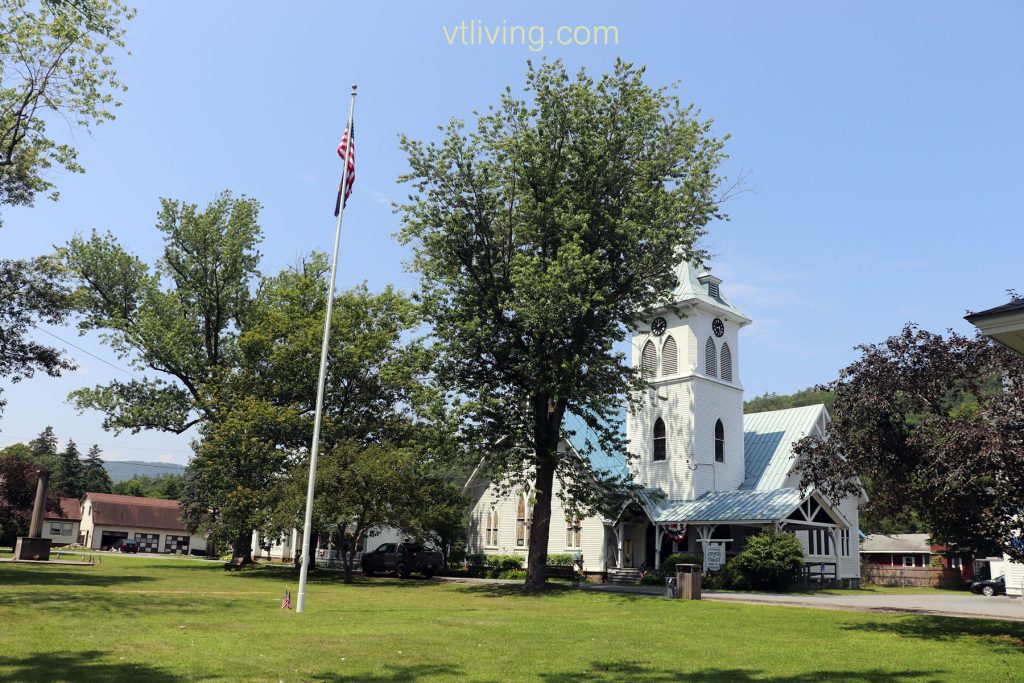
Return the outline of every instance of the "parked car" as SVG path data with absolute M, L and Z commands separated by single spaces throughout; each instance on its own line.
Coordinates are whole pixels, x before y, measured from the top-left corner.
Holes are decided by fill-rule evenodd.
M 138 553 L 139 549 L 139 545 L 136 541 L 127 539 L 122 539 L 117 547 L 119 552 L 128 553 Z
M 420 573 L 427 578 L 431 578 L 437 570 L 441 568 L 443 561 L 441 553 L 411 542 L 382 544 L 371 553 L 363 553 L 361 560 L 363 573 L 369 577 L 376 573 L 386 573 L 395 572 L 402 578 L 408 578 L 411 573 Z
M 1006 593 L 1005 576 L 1000 576 L 994 579 L 981 580 L 973 582 L 970 586 L 970 592 L 977 594 L 981 594 L 987 596 L 992 596 Z

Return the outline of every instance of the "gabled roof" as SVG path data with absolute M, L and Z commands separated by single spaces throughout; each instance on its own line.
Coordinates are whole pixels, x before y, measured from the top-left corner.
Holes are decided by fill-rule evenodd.
M 731 317 L 741 324 L 747 324 L 751 322 L 742 312 L 728 301 L 721 293 L 722 289 L 727 289 L 727 287 L 720 287 L 719 297 L 713 297 L 709 294 L 707 285 L 701 283 L 699 278 L 705 274 L 710 275 L 703 268 L 699 271 L 689 261 L 685 261 L 676 266 L 676 276 L 678 280 L 678 285 L 671 296 L 672 302 L 677 304 L 690 303 L 701 304 Z
M 45 521 L 46 520 L 81 521 L 81 508 L 80 501 L 75 498 L 60 498 L 60 511 L 47 511 L 44 516 Z
M 698 523 L 711 523 L 720 522 L 743 523 L 771 522 L 785 520 L 799 505 L 804 498 L 798 489 L 790 488 L 782 488 L 770 491 L 733 490 L 729 491 L 709 491 L 696 500 L 663 504 L 652 510 L 648 509 L 648 514 L 655 523 L 673 522 Z
M 868 553 L 886 552 L 907 553 L 931 553 L 931 548 L 928 533 L 916 533 L 914 534 L 869 534 L 863 540 L 861 546 L 861 552 Z
M 740 489 L 757 490 L 774 490 L 784 486 L 788 475 L 794 464 L 793 444 L 798 440 L 813 433 L 821 434 L 821 428 L 831 420 L 823 404 L 743 415 L 744 437 L 745 479 Z
M 94 525 L 147 528 L 180 531 L 184 531 L 186 527 L 180 518 L 180 501 L 88 492 L 84 496 L 92 503 L 91 514 Z
M 1024 354 L 1024 299 L 1019 299 L 997 307 L 965 316 L 966 320 L 976 326 L 983 334 L 1008 347 L 1019 353 Z

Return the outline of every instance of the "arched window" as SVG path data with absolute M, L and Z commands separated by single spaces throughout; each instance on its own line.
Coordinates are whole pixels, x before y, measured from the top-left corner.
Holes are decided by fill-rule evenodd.
M 485 543 L 487 547 L 498 547 L 498 513 L 496 509 L 490 508 L 487 514 L 487 523 L 485 533 Z
M 657 353 L 653 343 L 649 339 L 643 347 L 641 358 L 641 370 L 643 378 L 650 378 L 655 377 L 657 365 Z
M 527 495 L 525 492 L 520 494 L 518 498 L 517 509 L 516 543 L 517 547 L 527 547 L 529 538 L 529 529 L 530 521 Z
M 725 436 L 724 425 L 720 419 L 716 421 L 715 428 L 715 462 L 724 462 L 724 456 Z
M 728 382 L 732 382 L 732 361 L 730 348 L 727 343 L 723 343 L 720 359 L 720 373 L 721 379 Z
M 568 515 L 566 519 L 567 524 L 566 533 L 566 549 L 579 549 L 581 546 L 581 519 L 578 517 L 573 518 Z
M 717 350 L 714 340 L 710 337 L 708 337 L 705 347 L 705 374 L 710 377 L 717 377 Z
M 667 444 L 665 423 L 661 418 L 657 418 L 654 424 L 653 431 L 653 453 L 652 460 L 657 461 L 665 460 L 667 453 Z
M 669 334 L 664 343 L 662 348 L 661 375 L 673 375 L 677 373 L 677 360 L 678 356 L 676 340 Z

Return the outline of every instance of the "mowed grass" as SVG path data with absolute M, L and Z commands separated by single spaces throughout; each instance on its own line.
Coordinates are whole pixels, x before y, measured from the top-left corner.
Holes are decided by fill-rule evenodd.
M 538 596 L 522 596 L 515 587 L 385 579 L 311 585 L 305 615 L 279 609 L 284 589 L 298 589 L 295 572 L 278 566 L 227 574 L 216 563 L 104 556 L 96 567 L 50 567 L 0 563 L 0 681 L 130 681 L 152 683 L 179 681 L 440 681 L 778 681 L 808 683 L 819 681 L 1008 681 L 1024 679 L 1024 623 L 918 616 L 902 616 L 713 602 L 689 602 L 557 588 Z

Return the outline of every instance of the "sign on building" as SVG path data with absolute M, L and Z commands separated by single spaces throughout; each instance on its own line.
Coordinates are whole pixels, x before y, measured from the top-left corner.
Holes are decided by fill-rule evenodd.
M 716 571 L 720 569 L 725 560 L 725 547 L 724 543 L 713 543 L 705 543 L 704 554 L 704 567 L 706 571 Z

